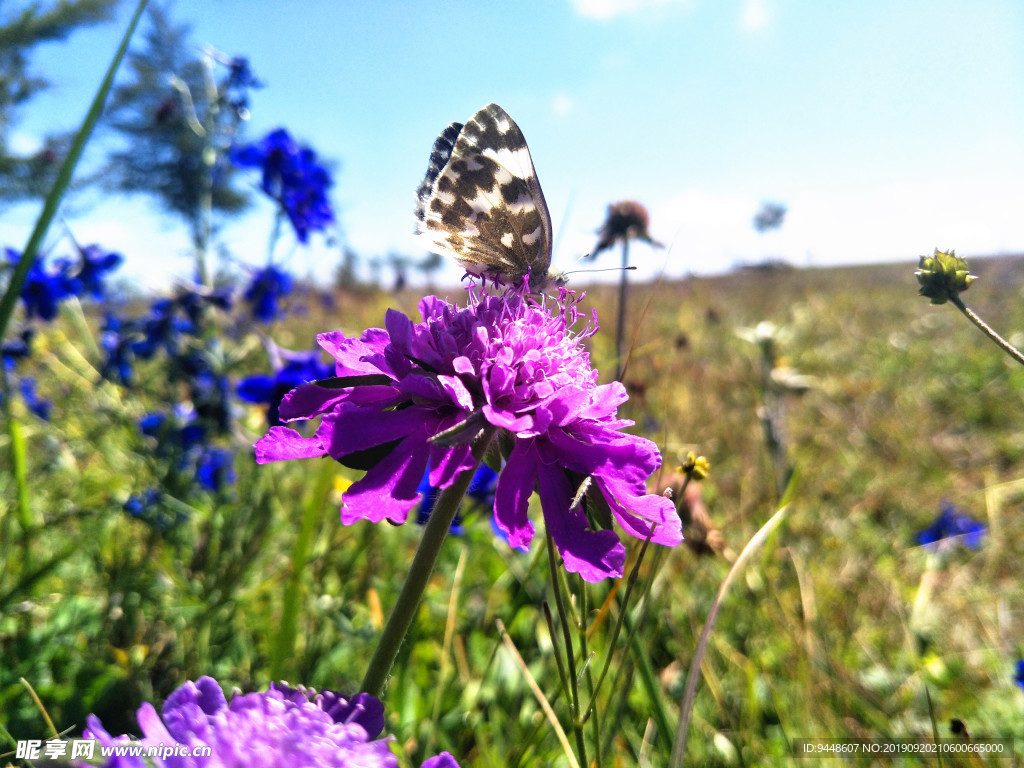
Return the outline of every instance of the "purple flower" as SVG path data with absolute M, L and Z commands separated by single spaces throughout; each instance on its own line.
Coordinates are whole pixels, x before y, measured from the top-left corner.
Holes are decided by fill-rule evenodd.
M 241 167 L 259 167 L 262 171 L 261 189 L 279 203 L 289 218 L 300 242 L 306 243 L 310 232 L 323 230 L 334 221 L 334 213 L 326 194 L 333 182 L 327 169 L 319 163 L 315 151 L 299 145 L 284 129 L 276 129 L 259 142 L 237 149 L 231 155 L 234 163 Z
M 264 693 L 233 693 L 229 702 L 217 681 L 205 676 L 194 682 L 188 681 L 168 697 L 159 716 L 152 704 L 144 703 L 136 714 L 143 737 L 136 742 L 148 747 L 182 745 L 189 748 L 210 747 L 210 757 L 175 756 L 151 758 L 148 764 L 170 768 L 256 768 L 284 766 L 291 768 L 341 768 L 353 766 L 397 768 L 398 762 L 390 748 L 391 736 L 377 739 L 384 727 L 383 705 L 367 693 L 347 699 L 333 692 L 273 685 Z M 133 743 L 128 736 L 112 737 L 93 714 L 87 718 L 85 737 L 97 739 L 103 747 Z M 443 753 L 423 763 L 423 768 L 459 768 L 450 754 Z M 109 768 L 146 765 L 142 758 L 111 757 L 105 765 Z
M 974 550 L 979 549 L 983 541 L 986 530 L 985 524 L 971 517 L 950 503 L 944 503 L 940 513 L 935 519 L 930 526 L 919 532 L 916 537 L 920 545 L 938 545 L 945 540 L 960 541 L 968 548 Z
M 1021 659 L 1016 662 L 1015 671 L 1014 682 L 1024 690 L 1024 659 Z
M 633 423 L 616 417 L 617 406 L 628 398 L 621 382 L 599 385 L 582 340 L 596 331 L 596 324 L 575 333 L 570 330 L 579 317 L 575 299 L 562 290 L 554 314 L 515 290 L 499 296 L 474 294 L 464 309 L 430 295 L 419 303 L 423 322 L 416 323 L 394 309 L 387 312 L 384 329 L 368 329 L 358 340 L 336 332 L 319 335 L 319 344 L 336 358 L 336 379 L 299 386 L 284 399 L 279 413 L 285 421 L 323 416 L 314 436 L 307 439 L 288 427 L 274 427 L 254 445 L 258 463 L 328 455 L 346 465 L 368 470 L 344 495 L 341 517 L 345 525 L 360 520 L 403 522 L 422 496 L 416 491 L 429 461 L 431 486 L 447 488 L 462 471 L 475 468 L 471 444 L 481 435 L 491 435 L 504 458 L 494 501 L 495 520 L 514 548 L 529 544 L 535 532 L 527 513 L 531 494 L 538 490 L 546 525 L 568 569 L 589 581 L 622 575 L 625 550 L 614 530 L 596 530 L 587 513 L 616 521 L 631 535 L 669 546 L 682 541 L 681 523 L 670 500 L 646 493 L 645 482 L 661 462 L 653 442 L 620 431 Z M 581 487 L 590 485 L 584 502 L 572 505 Z

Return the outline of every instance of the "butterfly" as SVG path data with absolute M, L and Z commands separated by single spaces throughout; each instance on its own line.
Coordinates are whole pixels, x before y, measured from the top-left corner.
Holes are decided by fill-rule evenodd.
M 518 285 L 527 274 L 531 292 L 539 292 L 551 284 L 562 285 L 567 281 L 563 273 L 551 272 L 552 240 L 551 219 L 526 141 L 520 129 L 504 109 L 493 103 L 481 109 L 464 124 L 453 121 L 440 135 L 434 143 L 427 172 L 417 191 L 416 230 L 426 241 L 431 251 L 452 257 L 471 274 L 505 284 Z

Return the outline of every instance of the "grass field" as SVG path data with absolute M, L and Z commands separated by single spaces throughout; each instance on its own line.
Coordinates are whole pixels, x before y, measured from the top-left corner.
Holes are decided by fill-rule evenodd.
M 689 765 L 812 765 L 790 755 L 795 738 L 911 738 L 950 734 L 950 720 L 958 717 L 976 737 L 1023 737 L 1024 691 L 1013 682 L 1015 665 L 1024 653 L 1024 520 L 1024 373 L 953 309 L 920 299 L 910 262 L 895 265 L 807 270 L 773 269 L 631 287 L 626 403 L 618 411 L 660 447 L 668 470 L 694 450 L 712 463 L 702 496 L 732 558 L 780 506 L 779 467 L 766 443 L 763 409 L 768 406 L 785 464 L 793 470 L 786 517 L 741 571 L 724 597 L 703 663 L 685 759 Z M 136 732 L 134 713 L 142 701 L 161 701 L 184 681 L 210 674 L 227 687 L 262 691 L 274 679 L 350 692 L 358 685 L 421 534 L 419 525 L 339 524 L 340 493 L 361 474 L 324 459 L 256 466 L 250 446 L 266 429 L 265 408 L 231 399 L 231 424 L 216 444 L 230 452 L 236 481 L 215 491 L 199 487 L 154 438 L 139 431 L 138 421 L 187 397 L 162 357 L 137 362 L 131 387 L 102 379 L 102 307 L 72 302 L 38 332 L 32 355 L 17 368 L 54 407 L 46 422 L 14 397 L 0 443 L 0 706 L 3 726 L 16 740 L 53 735 L 20 677 L 32 686 L 57 730 L 82 728 L 86 714 L 97 713 L 110 733 Z M 541 602 L 554 601 L 542 535 L 527 554 L 512 550 L 492 532 L 488 510 L 468 504 L 462 536 L 449 538 L 383 698 L 397 749 L 411 765 L 446 748 L 464 765 L 569 765 L 560 744 L 495 625 L 499 619 L 567 730 L 568 716 Z M 579 664 L 592 653 L 591 674 L 612 661 L 585 731 L 589 758 L 603 765 L 664 765 L 698 637 L 731 563 L 726 556 L 698 557 L 682 546 L 644 558 L 630 603 L 623 606 L 624 582 L 564 583 L 589 631 L 575 640 Z M 415 317 L 420 293 L 337 292 L 293 294 L 282 319 L 259 330 L 239 314 L 213 312 L 201 346 L 231 383 L 270 367 L 263 337 L 291 349 L 311 349 L 316 332 L 382 327 L 388 306 Z M 1009 257 L 972 260 L 978 280 L 964 299 L 1002 333 L 1024 332 L 1024 260 Z M 949 502 L 988 526 L 981 546 L 919 547 L 916 537 Z M 614 290 L 589 288 L 582 307 L 596 308 L 603 327 L 588 345 L 604 382 L 614 369 Z M 764 321 L 775 324 L 773 365 L 801 385 L 787 389 L 766 375 L 759 347 L 737 334 Z M 165 493 L 149 518 L 124 512 L 125 500 L 154 487 Z M 19 485 L 12 452 L 24 441 L 27 475 Z M 612 629 L 625 607 L 629 621 L 613 646 Z M 629 538 L 630 564 L 640 543 Z

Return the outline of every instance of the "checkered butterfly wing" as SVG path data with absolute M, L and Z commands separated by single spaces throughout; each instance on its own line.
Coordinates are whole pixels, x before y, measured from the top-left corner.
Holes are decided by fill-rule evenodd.
M 550 282 L 564 282 L 564 277 L 549 273 L 552 248 L 552 227 L 549 213 L 524 136 L 510 116 L 497 104 L 489 104 L 470 118 L 466 124 L 451 123 L 435 141 L 427 173 L 417 192 L 417 233 L 426 239 L 430 250 L 451 256 L 470 273 L 508 284 L 517 284 L 529 273 L 531 290 L 540 291 Z

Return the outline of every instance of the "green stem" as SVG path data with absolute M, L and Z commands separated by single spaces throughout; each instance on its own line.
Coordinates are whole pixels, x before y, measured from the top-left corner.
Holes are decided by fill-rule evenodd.
M 958 295 L 950 296 L 950 301 L 973 323 L 1005 352 L 1020 364 L 1024 365 L 1024 355 L 988 325 L 983 320 L 964 304 Z
M 26 573 L 30 566 L 30 532 L 32 524 L 27 467 L 27 455 L 23 427 L 14 412 L 13 395 L 5 366 L 0 362 L 0 379 L 2 379 L 2 391 L 4 411 L 10 443 L 11 464 L 15 482 L 17 515 L 22 534 L 21 539 L 23 551 L 22 570 Z M 5 519 L 5 529 L 7 524 Z
M 31 267 L 72 177 L 75 167 L 102 112 L 117 70 L 126 52 L 130 40 L 148 0 L 140 0 L 135 13 L 95 97 L 62 165 L 54 185 L 44 202 L 43 208 L 12 275 L 5 294 L 0 302 L 0 340 L 4 336 L 16 303 Z
M 587 765 L 587 751 L 580 716 L 580 700 L 573 642 L 567 602 L 563 594 L 563 588 L 568 592 L 566 585 L 562 582 L 563 574 L 557 565 L 556 548 L 550 530 L 546 530 L 546 540 L 550 573 L 565 649 L 566 672 L 569 685 L 569 699 L 570 717 L 577 745 L 578 758 L 581 765 Z
M 473 468 L 463 471 L 451 486 L 441 492 L 424 528 L 422 537 L 396 603 L 390 615 L 376 650 L 370 662 L 359 690 L 380 698 L 387 678 L 410 627 L 455 515 L 466 493 L 480 460 L 490 442 L 491 434 L 488 430 L 474 445 L 473 454 L 478 463 Z
M 616 333 L 616 351 L 617 369 L 616 380 L 621 380 L 625 372 L 625 363 L 623 347 L 626 316 L 627 290 L 627 268 L 629 264 L 629 239 L 625 236 L 622 241 L 622 270 L 620 276 L 618 299 L 618 313 Z
M 324 463 L 313 497 L 305 506 L 299 532 L 292 549 L 291 570 L 285 588 L 280 625 L 271 645 L 271 680 L 286 679 L 291 670 L 286 669 L 287 663 L 295 658 L 295 642 L 298 632 L 298 620 L 303 598 L 303 576 L 314 543 L 316 524 L 321 515 L 334 475 L 330 464 Z

